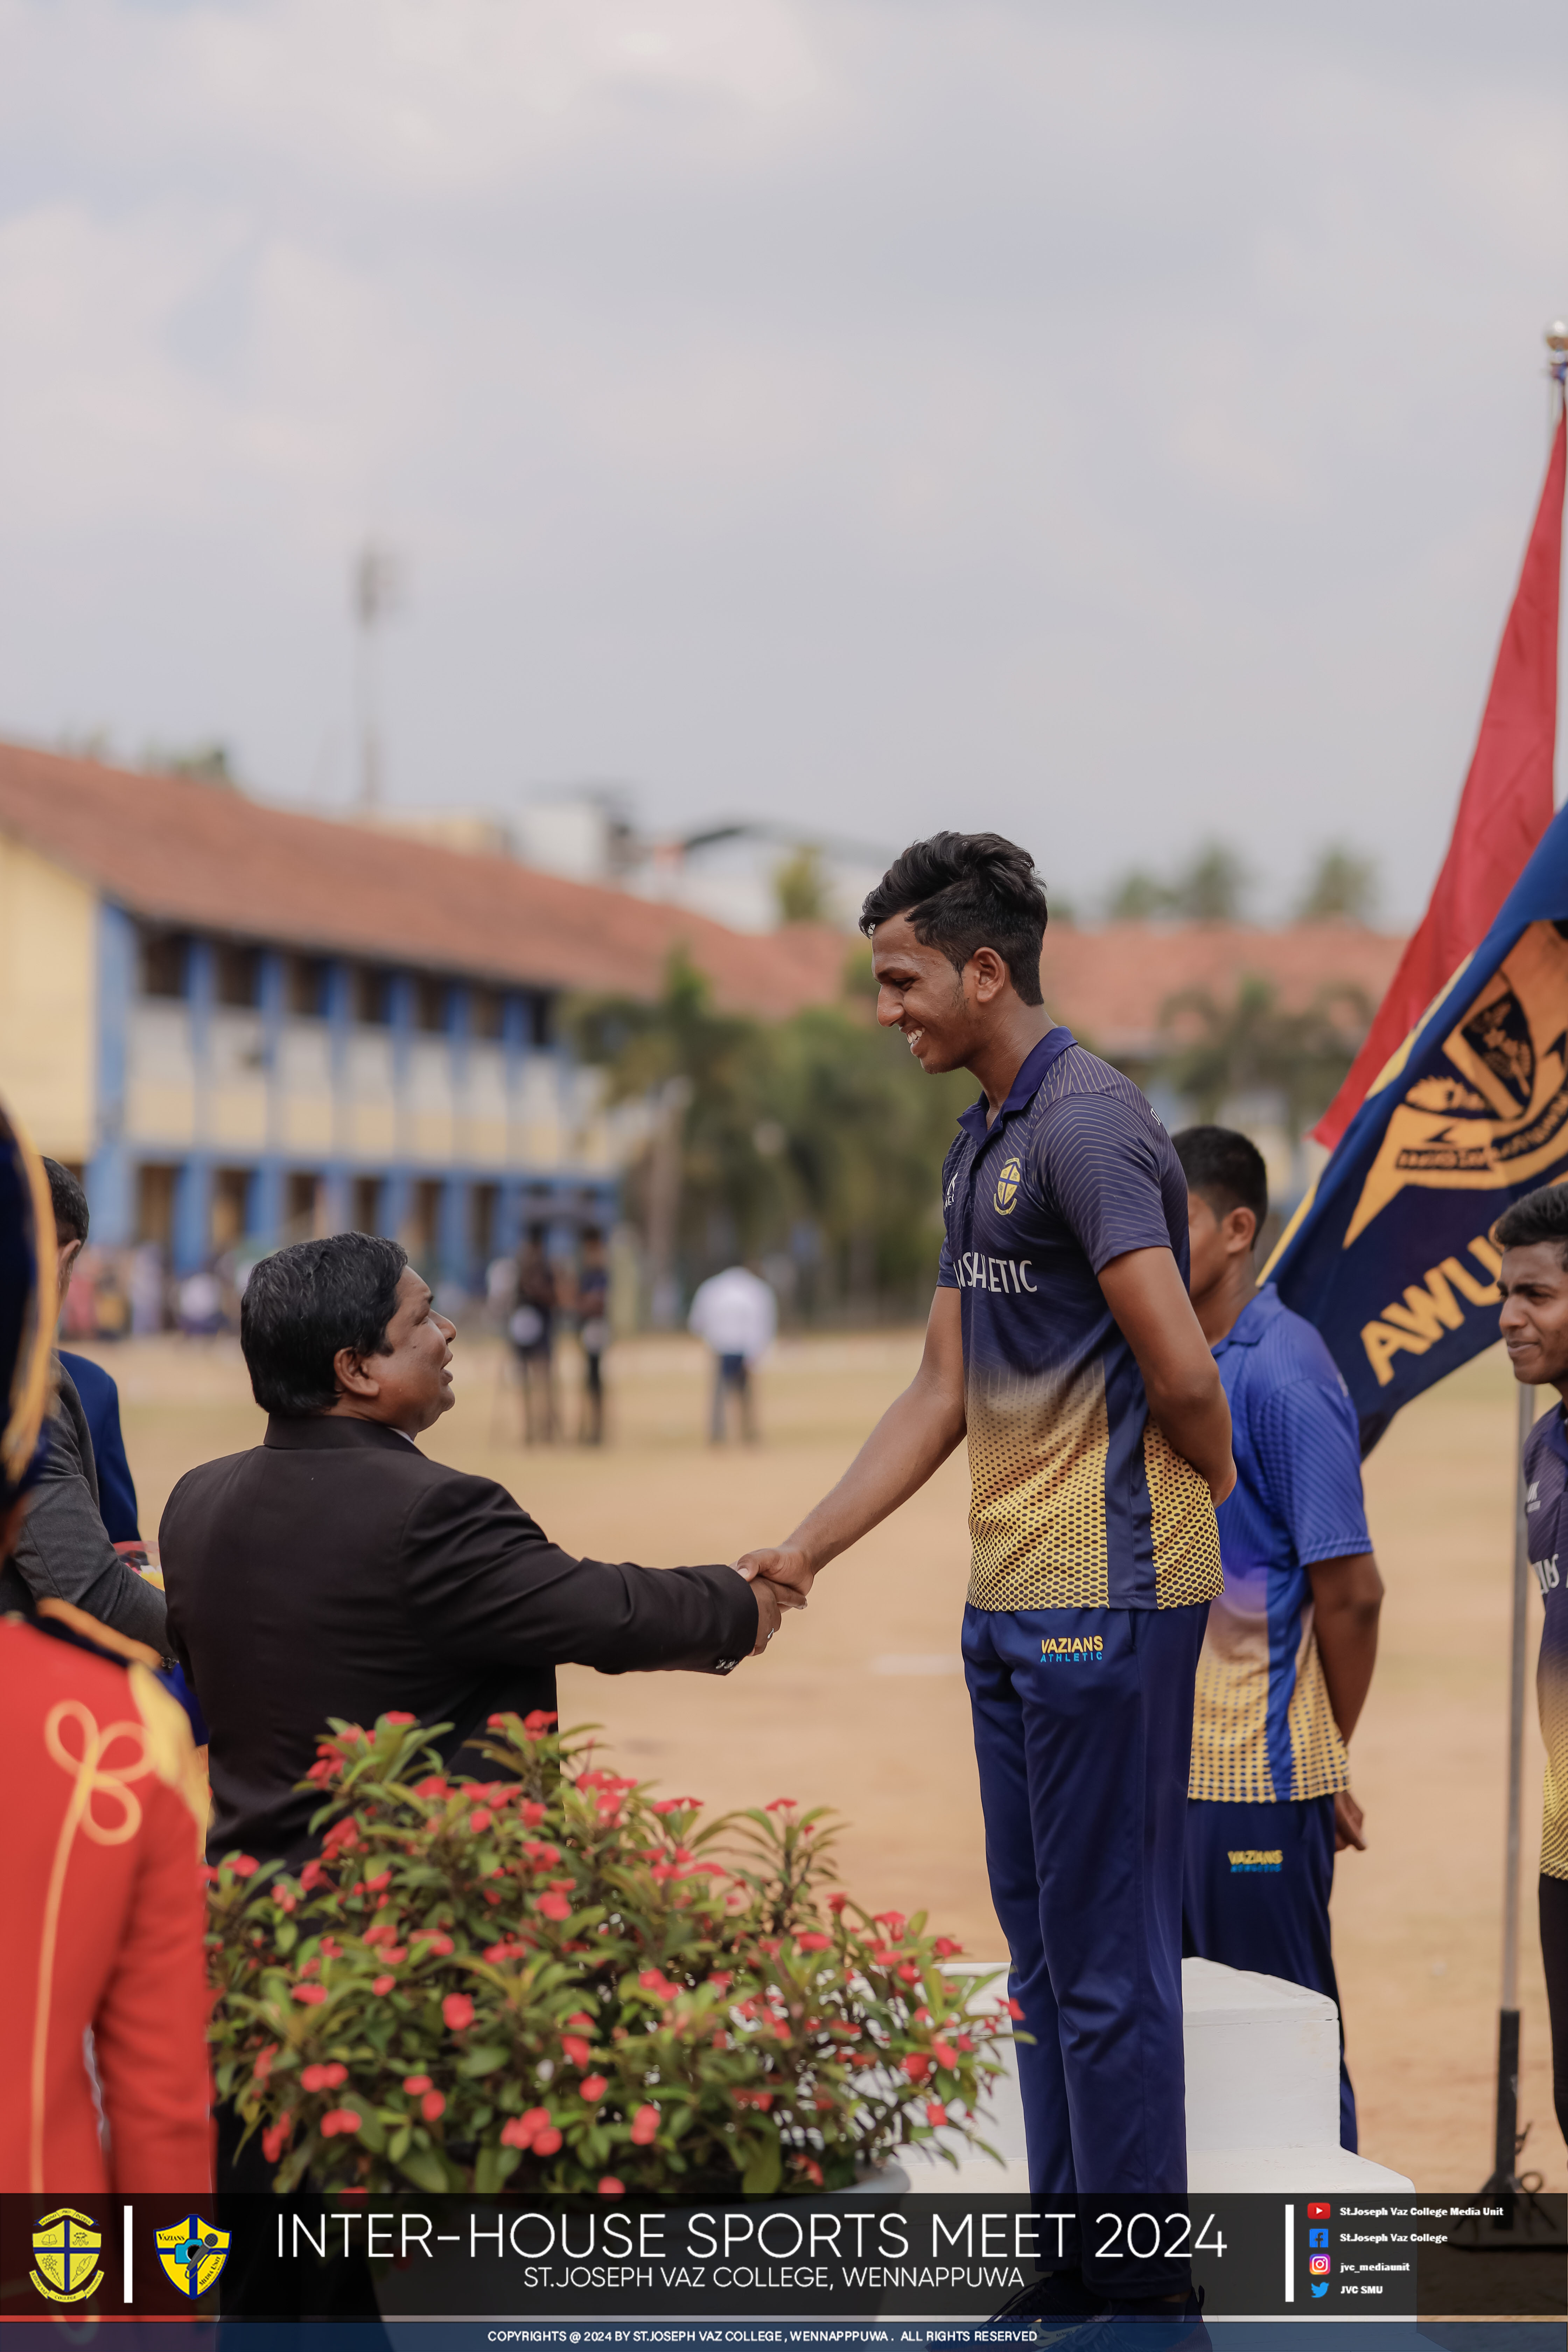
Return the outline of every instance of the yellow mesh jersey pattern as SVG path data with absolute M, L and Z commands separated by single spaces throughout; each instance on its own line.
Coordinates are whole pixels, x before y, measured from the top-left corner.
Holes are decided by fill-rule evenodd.
M 1268 1755 L 1267 1732 L 1269 1666 L 1266 1620 L 1239 1618 L 1221 1601 L 1212 1612 L 1195 1679 L 1194 1737 L 1188 1795 L 1194 1800 L 1218 1802 L 1273 1802 L 1279 1795 Z M 1308 1608 L 1298 1657 L 1295 1687 L 1286 1714 L 1292 1756 L 1291 1801 L 1302 1801 L 1335 1792 L 1349 1783 L 1348 1759 L 1332 1716 Z
M 973 1559 L 969 1600 L 975 1607 L 1000 1612 L 1104 1606 L 1108 1603 L 1108 1559 L 1104 1504 L 1104 1482 L 1110 1434 L 1102 1365 L 1094 1360 L 1071 1382 L 1038 1375 L 992 1376 L 971 1382 L 967 1406 Z
M 1157 1606 L 1162 1609 L 1211 1601 L 1223 1590 L 1223 1576 L 1216 1516 L 1207 1483 L 1185 1458 L 1176 1454 L 1152 1423 L 1143 1432 L 1143 1454 L 1151 1503 L 1152 1555 L 1155 1566 Z
M 1568 1880 L 1568 1676 L 1564 1675 L 1561 1655 L 1542 1654 L 1538 1670 L 1538 1703 L 1541 1727 L 1547 1755 L 1543 1796 L 1542 1840 L 1540 1868 L 1542 1875 Z

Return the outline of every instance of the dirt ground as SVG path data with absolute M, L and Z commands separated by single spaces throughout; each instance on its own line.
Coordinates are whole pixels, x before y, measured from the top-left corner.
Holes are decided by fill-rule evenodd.
M 1505 1364 L 1489 1356 L 1406 1412 L 1368 1465 L 1369 1514 L 1388 1590 L 1378 1675 L 1354 1748 L 1355 1788 L 1366 1808 L 1370 1851 L 1342 1858 L 1334 1907 L 1336 1948 L 1363 2151 L 1435 2190 L 1475 2188 L 1489 2171 L 1500 1958 L 1514 1396 Z M 790 1618 L 769 1656 L 724 1680 L 563 1674 L 563 1721 L 597 1722 L 626 1767 L 720 1808 L 789 1796 L 841 1811 L 844 1879 L 871 1906 L 926 1911 L 979 1958 L 1004 1954 L 988 1895 L 958 1630 L 967 1572 L 964 1469 L 960 1456 L 896 1517 L 824 1576 L 808 1612 Z M 523 1451 L 501 1349 L 483 1339 L 459 1342 L 457 1408 L 426 1443 L 443 1458 L 501 1480 L 560 1542 L 582 1553 L 662 1564 L 729 1559 L 749 1545 L 778 1539 L 833 1478 L 917 1360 L 918 1333 L 783 1342 L 761 1379 L 762 1444 L 715 1450 L 707 1444 L 705 1359 L 683 1338 L 623 1344 L 610 1360 L 613 1442 L 601 1453 L 569 1444 Z M 102 1350 L 121 1383 L 127 1443 L 149 1533 L 176 1477 L 193 1464 L 256 1442 L 261 1432 L 235 1344 L 167 1339 Z M 1527 1759 L 1521 2116 L 1531 2126 L 1524 2161 L 1561 2189 L 1568 2173 L 1551 2105 L 1548 2031 L 1533 1911 L 1542 1769 L 1532 1687 Z M 574 1426 L 574 1367 L 563 1366 L 567 1419 Z M 1532 1594 L 1530 1674 L 1540 1621 Z

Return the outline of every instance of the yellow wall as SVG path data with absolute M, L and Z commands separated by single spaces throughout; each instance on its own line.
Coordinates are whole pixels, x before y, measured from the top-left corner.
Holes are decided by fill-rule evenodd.
M 16 841 L 0 834 L 0 1088 L 40 1151 L 64 1160 L 83 1163 L 93 1150 L 96 1044 L 97 896 L 89 887 Z

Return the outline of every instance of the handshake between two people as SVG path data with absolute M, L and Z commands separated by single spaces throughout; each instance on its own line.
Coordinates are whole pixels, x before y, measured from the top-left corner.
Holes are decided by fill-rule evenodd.
M 752 1655 L 763 1656 L 788 1611 L 805 1609 L 816 1572 L 803 1550 L 788 1546 L 746 1551 L 732 1565 L 752 1586 L 758 1609 L 757 1636 Z

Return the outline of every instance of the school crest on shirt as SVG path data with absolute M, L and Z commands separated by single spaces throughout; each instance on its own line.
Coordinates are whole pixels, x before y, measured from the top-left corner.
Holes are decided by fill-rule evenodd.
M 179 2293 L 194 2300 L 215 2284 L 226 2263 L 231 2235 L 191 2212 L 183 2221 L 154 2232 L 161 2264 Z
M 99 2268 L 102 2237 L 94 2219 L 74 2209 L 61 2208 L 45 2217 L 33 2227 L 31 2243 L 37 2266 L 30 2273 L 31 2283 L 46 2299 L 58 2304 L 79 2303 L 96 2291 L 102 2279 Z
M 1012 1214 L 1022 1177 L 1022 1164 L 1018 1156 L 1010 1156 L 1002 1164 L 997 1173 L 994 1200 L 994 1209 L 1003 1215 Z

